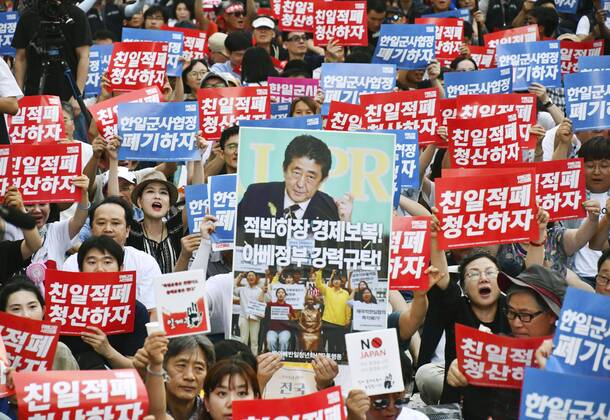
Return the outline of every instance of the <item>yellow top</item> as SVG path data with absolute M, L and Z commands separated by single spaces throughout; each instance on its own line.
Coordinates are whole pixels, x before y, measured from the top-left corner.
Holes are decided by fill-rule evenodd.
M 347 303 L 350 298 L 349 292 L 341 288 L 337 290 L 337 289 L 325 285 L 322 279 L 322 273 L 320 269 L 316 273 L 316 286 L 320 291 L 324 299 L 324 308 L 322 320 L 331 323 L 344 326 L 350 323 L 351 317 L 351 308 Z

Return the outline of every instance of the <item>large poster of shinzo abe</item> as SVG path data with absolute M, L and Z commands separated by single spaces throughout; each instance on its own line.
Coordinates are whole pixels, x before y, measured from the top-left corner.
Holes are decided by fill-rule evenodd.
M 389 240 L 391 228 L 395 136 L 390 134 L 242 127 L 240 131 L 240 154 L 238 166 L 238 196 L 236 238 L 233 265 L 235 278 L 232 335 L 250 347 L 254 353 L 279 352 L 286 361 L 311 361 L 315 355 L 322 354 L 340 363 L 346 363 L 345 333 L 386 328 Z

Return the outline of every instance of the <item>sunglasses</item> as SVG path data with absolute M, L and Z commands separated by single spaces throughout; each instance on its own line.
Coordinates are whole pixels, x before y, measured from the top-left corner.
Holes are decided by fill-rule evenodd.
M 294 36 L 287 39 L 288 41 L 295 42 L 302 41 L 306 41 L 307 39 L 306 35 L 301 35 L 303 36 Z
M 397 409 L 407 405 L 411 399 L 407 398 L 396 399 L 392 398 L 378 398 L 371 401 L 372 407 L 377 410 L 383 410 L 389 407 L 392 400 L 394 401 L 394 405 Z
M 231 12 L 233 13 L 228 13 L 228 14 L 238 18 L 240 17 L 244 17 L 245 15 L 245 13 L 243 12 Z

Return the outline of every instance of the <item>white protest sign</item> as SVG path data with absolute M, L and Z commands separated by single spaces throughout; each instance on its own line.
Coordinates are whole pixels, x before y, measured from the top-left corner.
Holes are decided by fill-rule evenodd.
M 276 283 L 271 285 L 271 294 L 272 302 L 277 302 L 277 297 L 276 293 L 278 289 L 284 289 L 286 293 L 285 303 L 290 304 L 295 310 L 299 310 L 303 309 L 304 305 L 305 289 L 305 285 L 299 284 L 284 284 Z
M 247 309 L 248 315 L 255 316 L 255 317 L 264 318 L 267 304 L 263 302 L 257 301 L 259 300 L 250 299 L 247 305 Z
M 271 306 L 270 311 L 270 319 L 273 320 L 289 320 L 290 316 L 290 308 L 286 306 Z
M 363 302 L 355 301 L 353 303 L 353 329 L 357 331 L 368 331 L 387 328 L 386 303 L 368 304 Z

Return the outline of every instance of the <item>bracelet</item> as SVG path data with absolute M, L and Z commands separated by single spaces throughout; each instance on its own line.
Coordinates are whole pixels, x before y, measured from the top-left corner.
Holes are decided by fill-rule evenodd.
M 553 103 L 551 100 L 550 100 L 545 103 L 541 105 L 545 108 L 543 109 L 547 109 L 554 104 Z
M 80 210 L 88 211 L 91 207 L 91 202 L 88 202 L 87 206 L 85 207 L 81 206 L 80 202 L 77 206 L 77 209 Z
M 148 364 L 146 368 L 147 373 L 153 376 L 162 377 L 166 376 L 166 372 L 162 367 L 161 371 L 157 372 L 151 370 L 150 368 L 150 364 Z
M 546 242 L 546 238 L 547 240 L 546 236 L 542 241 L 538 242 L 530 241 L 530 243 L 529 244 L 535 247 L 539 247 L 544 245 Z

